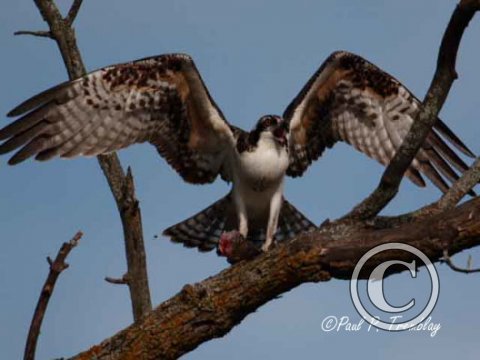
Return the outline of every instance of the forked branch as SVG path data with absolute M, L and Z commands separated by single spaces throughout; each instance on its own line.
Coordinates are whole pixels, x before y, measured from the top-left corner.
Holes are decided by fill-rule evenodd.
M 480 268 L 473 269 L 468 266 L 466 267 L 468 268 L 462 268 L 455 265 L 452 260 L 448 252 L 449 251 L 445 249 L 443 253 L 443 257 L 440 261 L 445 263 L 454 271 L 467 274 L 472 273 L 480 272 Z M 469 263 L 471 262 L 470 257 L 469 259 Z
M 61 272 L 68 268 L 68 264 L 65 261 L 72 249 L 76 247 L 83 234 L 79 230 L 69 242 L 63 243 L 54 260 L 49 257 L 46 258 L 50 268 L 48 276 L 42 288 L 40 295 L 31 323 L 27 339 L 24 355 L 24 360 L 34 360 L 37 342 L 44 316 L 50 299 L 55 287 L 58 278 Z

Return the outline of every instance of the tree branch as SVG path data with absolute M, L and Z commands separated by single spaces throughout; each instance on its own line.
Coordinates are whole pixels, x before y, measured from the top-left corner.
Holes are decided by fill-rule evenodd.
M 68 25 L 68 26 L 72 26 L 72 25 L 76 18 L 80 9 L 83 0 L 74 0 L 68 13 L 65 19 L 65 20 Z
M 455 207 L 458 203 L 475 185 L 479 183 L 480 179 L 480 157 L 475 160 L 475 161 L 469 169 L 463 174 L 461 178 L 456 181 L 449 190 L 448 192 L 443 195 L 436 205 L 439 210 L 446 210 Z
M 53 292 L 57 280 L 61 272 L 68 268 L 68 264 L 65 261 L 72 249 L 77 246 L 79 241 L 83 235 L 79 230 L 69 242 L 63 243 L 56 256 L 55 260 L 52 261 L 48 256 L 47 259 L 50 268 L 48 276 L 42 288 L 38 302 L 31 322 L 24 353 L 24 360 L 32 360 L 35 358 L 35 354 L 37 342 L 40 332 L 41 325 L 51 296 Z
M 140 209 L 138 205 L 138 201 L 135 197 L 133 178 L 130 169 L 126 176 L 116 153 L 97 157 L 113 195 L 120 213 L 123 227 L 127 262 L 128 269 L 127 273 L 130 280 L 128 283 L 131 299 L 134 318 L 136 322 L 152 309 L 148 280 Z M 71 25 L 78 13 L 82 1 L 75 0 L 66 18 L 63 18 L 54 1 L 50 0 L 34 0 L 43 18 L 49 26 L 51 37 L 56 41 L 69 75 L 70 79 L 80 78 L 86 73 L 76 41 L 75 33 Z
M 39 37 L 44 37 L 52 39 L 53 38 L 50 32 L 51 31 L 17 31 L 13 33 L 15 36 L 22 35 L 29 35 Z
M 269 301 L 305 282 L 327 281 L 333 278 L 349 279 L 358 260 L 372 247 L 389 242 L 400 242 L 414 246 L 423 252 L 433 261 L 438 261 L 442 258 L 444 249 L 453 254 L 480 244 L 480 198 L 476 198 L 452 210 L 394 228 L 374 228 L 359 222 L 349 224 L 330 224 L 315 232 L 301 235 L 291 241 L 279 245 L 272 250 L 250 261 L 243 261 L 197 284 L 185 286 L 178 294 L 161 304 L 139 323 L 129 327 L 83 353 L 76 355 L 71 359 L 129 359 L 133 358 L 150 359 L 175 359 L 192 350 L 205 341 L 224 336 L 247 316 Z M 411 253 L 386 251 L 380 253 L 364 266 L 365 273 L 360 274 L 363 279 L 381 262 L 394 259 L 409 262 L 415 259 Z
M 123 278 L 119 278 L 105 277 L 105 281 L 111 284 L 120 285 L 128 285 L 129 280 L 127 274 L 125 274 L 121 277 Z
M 472 190 L 474 186 L 478 184 L 480 180 L 480 157 L 478 157 L 469 169 L 463 173 L 459 179 L 453 183 L 449 190 L 437 201 L 423 207 L 412 212 L 393 217 L 386 216 L 378 216 L 369 221 L 373 224 L 381 224 L 393 226 L 412 221 L 419 218 L 431 216 L 447 210 L 452 209 L 459 203 L 462 198 Z
M 445 249 L 441 261 L 442 262 L 446 263 L 451 269 L 457 272 L 466 273 L 466 274 L 480 272 L 480 268 L 474 269 L 470 269 L 469 267 L 465 268 L 461 268 L 455 265 L 451 259 L 451 258 L 448 253 L 448 250 Z
M 384 172 L 377 188 L 348 214 L 343 218 L 367 219 L 377 215 L 395 196 L 405 172 L 408 168 L 435 122 L 453 83 L 457 76 L 455 68 L 456 58 L 459 46 L 463 33 L 476 11 L 480 10 L 480 0 L 461 0 L 453 13 L 442 40 L 437 61 L 437 68 L 431 84 L 423 102 L 422 106 L 401 146 Z

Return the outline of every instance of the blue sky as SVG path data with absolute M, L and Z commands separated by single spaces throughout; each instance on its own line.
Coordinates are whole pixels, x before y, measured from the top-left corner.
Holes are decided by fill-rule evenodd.
M 249 0 L 240 1 L 196 0 L 141 1 L 85 1 L 75 24 L 80 49 L 88 69 L 162 53 L 185 52 L 192 55 L 212 95 L 231 123 L 249 129 L 263 113 L 281 113 L 311 75 L 332 51 L 343 49 L 358 53 L 397 77 L 419 97 L 423 97 L 433 75 L 439 42 L 456 2 L 444 0 L 404 1 L 299 1 Z M 55 254 L 60 244 L 80 229 L 86 234 L 69 258 L 70 268 L 62 274 L 46 315 L 38 345 L 38 359 L 72 355 L 87 348 L 128 325 L 132 320 L 127 288 L 104 283 L 104 276 L 121 276 L 125 270 L 122 232 L 115 204 L 95 159 L 56 160 L 46 163 L 27 162 L 16 167 L 6 166 L 7 157 L 1 157 L 0 165 L 0 356 L 11 360 L 21 356 L 32 313 L 47 272 L 46 256 Z M 443 326 L 434 338 L 423 332 L 386 333 L 382 332 L 322 332 L 321 322 L 327 315 L 348 316 L 356 323 L 359 319 L 350 300 L 347 280 L 303 285 L 264 306 L 224 337 L 202 345 L 184 359 L 263 358 L 267 359 L 314 358 L 324 355 L 342 358 L 367 354 L 371 358 L 403 359 L 414 351 L 419 355 L 446 358 L 462 353 L 462 359 L 478 359 L 479 298 L 478 277 L 454 273 L 442 265 L 438 265 L 441 287 L 439 303 L 431 316 Z M 164 238 L 154 239 L 162 230 L 202 209 L 225 194 L 229 188 L 221 182 L 202 187 L 185 184 L 148 145 L 139 145 L 120 152 L 122 163 L 133 167 L 142 210 L 153 304 L 158 304 L 178 292 L 185 283 L 198 282 L 229 265 L 213 253 L 204 254 L 170 243 Z M 66 79 L 66 73 L 55 44 L 51 40 L 11 35 L 17 30 L 46 28 L 32 1 L 3 1 L 0 5 L 0 42 L 2 46 L 0 73 L 0 113 L 4 114 L 23 100 Z M 344 145 L 338 145 L 315 164 L 304 178 L 287 181 L 285 196 L 316 223 L 342 215 L 371 191 L 381 175 L 381 167 Z M 459 77 L 441 114 L 442 118 L 476 153 L 480 153 L 479 143 L 478 106 L 480 19 L 475 18 L 464 36 L 458 60 Z M 417 208 L 438 198 L 440 194 L 435 188 L 418 189 L 405 180 L 398 195 L 384 213 L 396 214 Z M 386 280 L 386 287 L 393 302 L 407 298 L 411 291 L 420 293 L 424 286 L 401 273 Z M 480 250 L 470 250 L 475 262 L 480 262 Z M 454 260 L 463 265 L 467 255 L 461 254 Z M 59 1 L 66 10 L 69 1 Z

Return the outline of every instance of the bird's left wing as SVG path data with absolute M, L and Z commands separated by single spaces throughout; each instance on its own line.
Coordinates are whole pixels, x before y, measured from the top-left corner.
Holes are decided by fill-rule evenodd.
M 10 112 L 9 116 L 26 115 L 0 130 L 0 140 L 6 140 L 0 147 L 0 154 L 18 150 L 8 163 L 16 164 L 32 156 L 39 160 L 47 160 L 56 156 L 69 158 L 82 155 L 90 156 L 112 152 L 136 143 L 150 142 L 175 170 L 187 181 L 193 183 L 210 183 L 220 174 L 225 180 L 229 178 L 228 164 L 225 160 L 227 152 L 234 148 L 236 135 L 240 130 L 230 126 L 210 96 L 192 59 L 185 54 L 168 54 L 110 66 L 92 72 L 78 79 L 61 84 L 24 102 Z
M 326 147 L 331 147 L 338 141 L 344 141 L 363 153 L 385 165 L 389 163 L 405 138 L 422 104 L 400 82 L 374 65 L 359 56 L 346 52 L 334 52 L 310 79 L 298 95 L 286 109 L 284 116 L 290 127 L 290 164 L 286 174 L 294 177 L 301 176 L 311 163 L 319 157 Z M 439 118 L 405 174 L 418 186 L 426 186 L 420 172 L 425 175 L 444 192 L 449 188 L 441 174 L 450 181 L 455 181 L 458 177 L 452 166 L 461 173 L 468 168 L 446 141 L 466 155 L 473 157 L 473 154 L 460 140 Z

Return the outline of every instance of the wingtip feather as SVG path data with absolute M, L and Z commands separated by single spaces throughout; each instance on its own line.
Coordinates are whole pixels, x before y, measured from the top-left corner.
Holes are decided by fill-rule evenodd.
M 26 113 L 31 110 L 32 110 L 41 105 L 40 101 L 38 100 L 43 97 L 44 93 L 41 93 L 28 99 L 24 101 L 11 110 L 7 113 L 7 117 L 12 118 L 12 117 L 16 117 Z
M 24 159 L 19 157 L 15 155 L 8 160 L 8 165 L 13 166 L 14 166 L 22 162 L 27 159 Z
M 460 151 L 467 156 L 473 158 L 477 157 L 475 155 L 458 137 L 441 119 L 437 119 L 436 124 L 435 122 L 434 128 L 456 147 Z
M 408 178 L 413 183 L 417 186 L 422 188 L 426 187 L 426 183 L 425 181 L 417 169 L 410 167 L 406 172 L 405 174 Z
M 62 98 L 66 93 L 63 91 L 83 78 L 76 78 L 78 79 L 63 82 L 59 84 L 41 92 L 29 98 L 18 105 L 7 113 L 7 117 L 14 117 L 19 116 L 28 112 L 36 109 L 52 101 L 62 101 Z
M 15 117 L 20 115 L 22 113 L 19 110 L 19 106 L 16 107 L 8 112 L 6 115 L 6 116 L 12 118 L 10 117 Z

